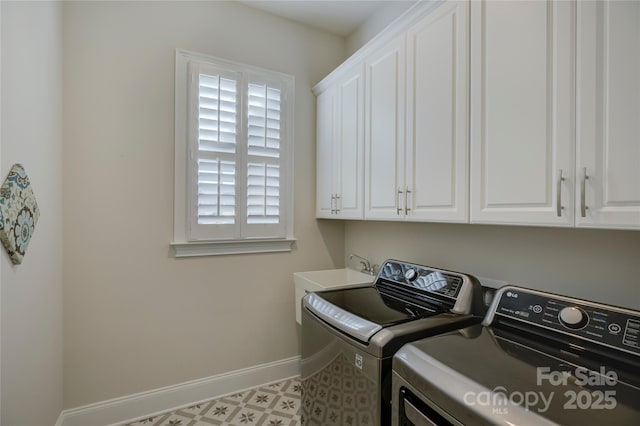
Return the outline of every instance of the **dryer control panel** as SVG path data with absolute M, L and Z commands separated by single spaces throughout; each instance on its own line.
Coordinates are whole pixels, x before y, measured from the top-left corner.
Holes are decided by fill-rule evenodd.
M 496 294 L 493 305 L 485 319 L 485 324 L 489 325 L 499 317 L 505 317 L 579 338 L 640 356 L 640 312 L 631 310 L 533 290 L 510 286 L 500 289 Z

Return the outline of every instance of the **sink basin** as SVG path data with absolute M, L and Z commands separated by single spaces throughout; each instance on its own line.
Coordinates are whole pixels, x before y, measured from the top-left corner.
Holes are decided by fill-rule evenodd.
M 294 273 L 296 313 L 296 320 L 300 325 L 301 321 L 301 300 L 307 292 L 314 291 L 319 291 L 338 288 L 356 287 L 372 283 L 376 277 L 346 268 L 343 269 L 337 269 Z

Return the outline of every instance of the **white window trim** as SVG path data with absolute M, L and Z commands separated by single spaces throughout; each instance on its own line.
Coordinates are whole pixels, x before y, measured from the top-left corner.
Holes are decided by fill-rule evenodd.
M 284 137 L 289 145 L 281 161 L 286 171 L 286 176 L 283 180 L 282 192 L 286 194 L 286 203 L 280 207 L 286 227 L 286 238 L 254 238 L 202 241 L 188 241 L 188 231 L 187 184 L 189 145 L 188 141 L 189 123 L 189 97 L 188 93 L 189 61 L 211 62 L 246 73 L 265 73 L 262 69 L 180 49 L 177 49 L 175 67 L 175 142 L 174 165 L 174 229 L 173 240 L 170 244 L 175 257 L 241 254 L 292 251 L 295 241 L 293 234 L 293 194 L 294 190 L 293 173 L 293 145 L 294 85 L 292 76 L 281 74 L 283 78 L 291 81 L 291 95 L 285 118 L 287 124 Z M 273 74 L 279 73 L 268 71 Z

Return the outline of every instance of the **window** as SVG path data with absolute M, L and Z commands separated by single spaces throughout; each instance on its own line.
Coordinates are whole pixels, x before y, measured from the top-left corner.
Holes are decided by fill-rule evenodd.
M 282 74 L 178 49 L 176 56 L 175 196 L 174 247 L 176 256 L 199 255 L 291 250 L 292 241 L 292 155 L 293 77 Z

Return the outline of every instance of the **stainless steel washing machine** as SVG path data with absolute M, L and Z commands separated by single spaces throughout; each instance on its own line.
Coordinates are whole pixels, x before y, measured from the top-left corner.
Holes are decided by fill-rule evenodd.
M 303 388 L 301 415 L 303 425 L 388 426 L 391 420 L 391 364 L 394 353 L 407 342 L 480 322 L 485 309 L 482 301 L 481 286 L 476 279 L 468 275 L 389 259 L 383 264 L 373 286 L 311 293 L 304 297 L 302 315 L 302 350 L 301 373 Z

